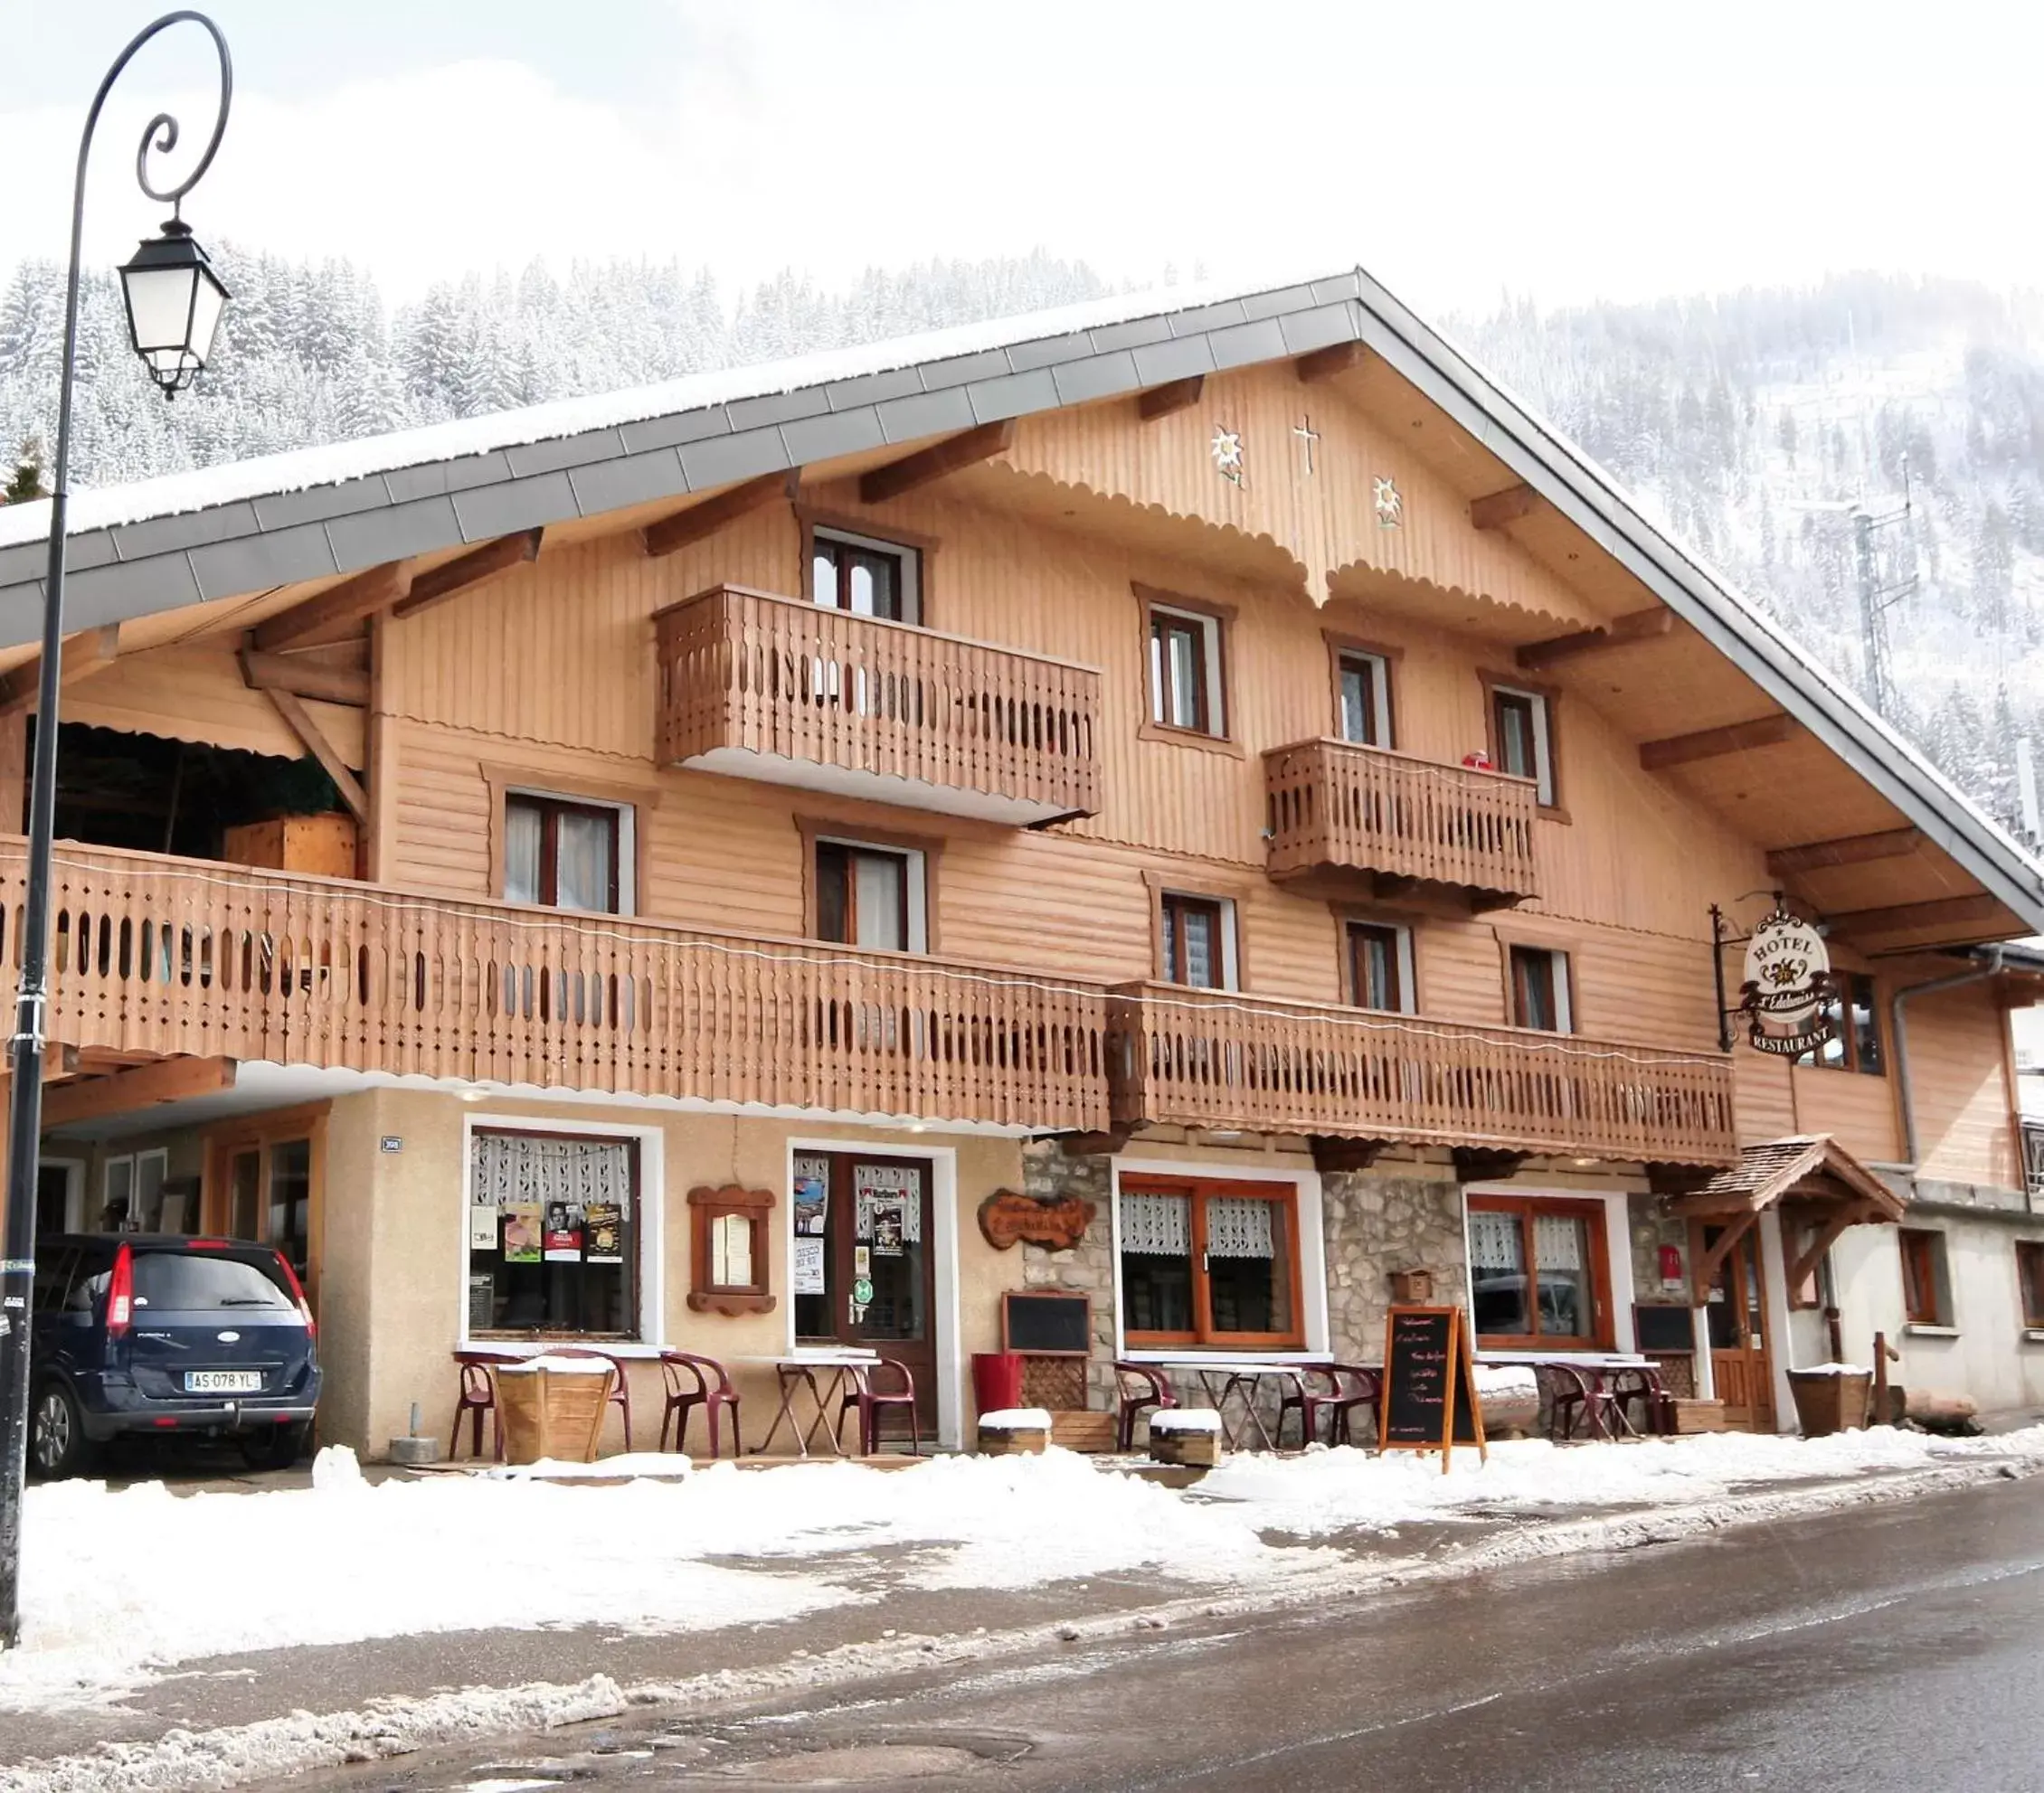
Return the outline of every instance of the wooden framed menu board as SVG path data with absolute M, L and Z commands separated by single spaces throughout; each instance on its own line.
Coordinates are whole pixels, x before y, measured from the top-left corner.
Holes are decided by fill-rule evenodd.
M 1474 1383 L 1472 1354 L 1459 1307 L 1393 1306 L 1387 1313 L 1383 1378 L 1379 1401 L 1379 1450 L 1402 1449 L 1441 1450 L 1443 1474 L 1449 1470 L 1453 1444 L 1474 1444 L 1486 1462 L 1487 1449 Z

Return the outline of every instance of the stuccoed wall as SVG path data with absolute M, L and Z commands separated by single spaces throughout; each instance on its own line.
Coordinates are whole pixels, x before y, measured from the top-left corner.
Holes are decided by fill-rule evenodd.
M 1388 1272 L 1417 1268 L 1433 1271 L 1435 1303 L 1462 1305 L 1466 1298 L 1466 1250 L 1461 1187 L 1444 1170 L 1435 1173 L 1422 1165 L 1396 1165 L 1323 1175 L 1323 1226 L 1328 1269 L 1330 1343 L 1338 1361 L 1369 1364 L 1382 1361 L 1386 1311 L 1392 1303 Z

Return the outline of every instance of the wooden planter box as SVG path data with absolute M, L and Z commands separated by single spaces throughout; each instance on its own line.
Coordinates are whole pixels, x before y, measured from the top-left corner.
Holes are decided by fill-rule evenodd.
M 494 1373 L 497 1410 L 502 1420 L 506 1460 L 512 1464 L 527 1464 L 544 1459 L 584 1463 L 594 1462 L 616 1373 L 607 1365 L 600 1373 L 498 1366 Z
M 1872 1378 L 1870 1371 L 1854 1373 L 1820 1373 L 1790 1370 L 1788 1374 L 1800 1429 L 1805 1438 L 1824 1437 L 1843 1430 L 1862 1429 L 1867 1425 Z
M 1719 1400 L 1683 1397 L 1675 1397 L 1673 1401 L 1676 1433 L 1684 1435 L 1724 1431 L 1726 1428 L 1724 1404 Z
M 1222 1453 L 1222 1438 L 1218 1430 L 1176 1429 L 1167 1421 L 1161 1429 L 1157 1422 L 1164 1414 L 1152 1414 L 1149 1428 L 1149 1451 L 1151 1461 L 1162 1464 L 1207 1467 L 1216 1467 Z
M 1051 1437 L 1049 1430 L 981 1429 L 978 1436 L 978 1449 L 979 1454 L 991 1456 L 1003 1455 L 1040 1454 L 1047 1449 Z

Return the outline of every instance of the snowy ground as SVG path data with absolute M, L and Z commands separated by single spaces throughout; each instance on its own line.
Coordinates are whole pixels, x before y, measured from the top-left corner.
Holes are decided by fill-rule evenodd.
M 1233 1457 L 1193 1490 L 1177 1491 L 1057 1450 L 1042 1457 L 950 1458 L 885 1472 L 845 1461 L 743 1471 L 727 1463 L 676 1479 L 603 1485 L 461 1476 L 365 1484 L 346 1451 L 323 1452 L 311 1489 L 177 1496 L 159 1483 L 113 1492 L 96 1483 L 33 1487 L 25 1511 L 24 1647 L 0 1658 L 0 1712 L 43 1711 L 115 1699 L 185 1664 L 232 1653 L 456 1630 L 601 1625 L 620 1632 L 665 1635 L 784 1618 L 884 1598 L 889 1590 L 1016 1590 L 1117 1573 L 1154 1572 L 1160 1590 L 1275 1584 L 1339 1562 L 1330 1534 L 1519 1514 L 1687 1505 L 1763 1485 L 1852 1477 L 2001 1456 L 2044 1460 L 2044 1426 L 1996 1438 L 1954 1442 L 1881 1429 L 1812 1442 L 1729 1434 L 1625 1445 L 1560 1448 L 1538 1441 L 1493 1444 L 1487 1467 L 1462 1450 L 1447 1476 L 1433 1456 L 1316 1450 L 1297 1458 Z

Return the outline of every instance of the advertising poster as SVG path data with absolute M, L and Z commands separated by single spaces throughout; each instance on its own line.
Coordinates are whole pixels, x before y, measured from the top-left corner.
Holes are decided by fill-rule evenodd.
M 470 1275 L 468 1288 L 468 1326 L 471 1332 L 486 1331 L 495 1324 L 494 1278 L 488 1272 Z
M 827 1292 L 824 1252 L 825 1241 L 819 1238 L 799 1237 L 794 1241 L 792 1262 L 793 1292 L 798 1295 L 821 1295 Z
M 609 1203 L 591 1203 L 583 1209 L 583 1261 L 599 1264 L 622 1263 L 622 1213 L 619 1204 Z
M 536 1203 L 508 1204 L 502 1209 L 503 1223 L 503 1257 L 506 1263 L 536 1263 L 542 1260 L 542 1208 Z
M 828 1191 L 824 1178 L 814 1176 L 798 1176 L 794 1184 L 794 1227 L 797 1237 L 822 1237 L 825 1232 L 828 1208 Z
M 468 1236 L 470 1251 L 493 1252 L 499 1247 L 498 1228 L 499 1211 L 496 1206 L 478 1203 L 470 1205 Z
M 551 1203 L 546 1205 L 546 1216 L 544 1241 L 544 1259 L 550 1262 L 580 1262 L 582 1255 L 583 1211 L 580 1203 Z
M 899 1257 L 904 1255 L 904 1218 L 902 1203 L 879 1202 L 875 1203 L 872 1213 L 872 1250 L 874 1257 Z

